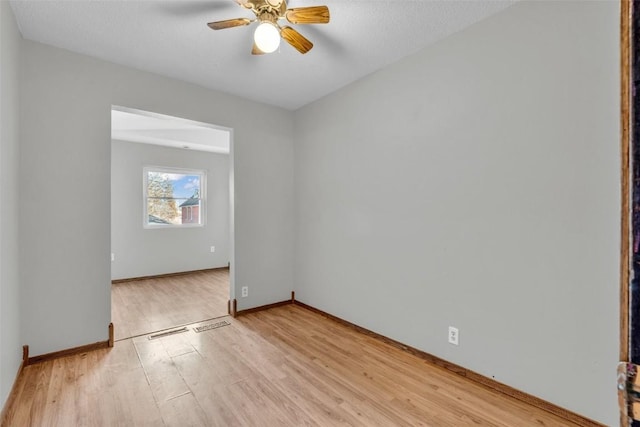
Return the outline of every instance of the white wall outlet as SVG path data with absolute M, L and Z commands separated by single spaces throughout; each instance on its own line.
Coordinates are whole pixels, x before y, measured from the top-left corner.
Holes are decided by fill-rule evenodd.
M 213 253 L 215 252 L 215 246 L 211 246 L 210 248 L 210 252 Z
M 459 331 L 456 327 L 450 326 L 449 325 L 448 332 L 448 342 L 451 344 L 455 345 L 459 345 Z
M 115 260 L 115 253 L 111 253 L 111 261 L 114 262 Z
M 241 296 L 244 297 L 248 297 L 248 286 L 243 286 L 241 289 Z

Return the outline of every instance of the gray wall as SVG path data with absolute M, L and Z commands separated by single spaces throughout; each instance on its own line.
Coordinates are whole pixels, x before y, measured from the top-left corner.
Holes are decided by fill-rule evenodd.
M 115 261 L 111 263 L 111 279 L 129 278 L 228 266 L 229 260 L 229 155 L 187 150 L 121 141 L 113 141 L 111 155 L 111 249 L 115 256 Z M 144 166 L 156 166 L 204 170 L 207 176 L 206 191 L 206 218 L 203 227 L 153 229 L 143 228 L 143 170 Z M 215 253 L 210 252 L 210 246 L 215 246 Z
M 619 5 L 615 2 L 524 2 L 376 73 L 296 112 L 295 180 L 296 216 L 295 274 L 296 299 L 604 423 L 617 425 L 616 393 L 613 389 L 618 344 L 619 164 Z M 448 325 L 460 328 L 460 346 L 447 344 Z
M 0 408 L 3 407 L 14 380 L 21 361 L 21 346 L 19 316 L 18 231 L 18 167 L 19 157 L 18 141 L 19 117 L 18 112 L 19 52 L 21 40 L 11 8 L 7 2 L 1 1 L 0 6 Z
M 37 43 L 23 41 L 20 95 L 22 124 L 21 128 L 20 195 L 21 290 L 25 303 L 21 305 L 23 340 L 35 355 L 77 346 L 106 339 L 110 313 L 110 199 L 111 105 L 119 105 L 233 128 L 233 154 L 235 174 L 235 253 L 231 254 L 236 287 L 250 286 L 250 296 L 237 301 L 240 309 L 288 299 L 292 290 L 293 204 L 293 133 L 292 113 L 156 75 L 131 69 Z

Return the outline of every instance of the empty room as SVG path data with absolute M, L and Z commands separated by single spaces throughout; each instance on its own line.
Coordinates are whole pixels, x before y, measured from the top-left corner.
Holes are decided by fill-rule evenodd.
M 640 305 L 634 280 L 640 273 L 640 152 L 634 148 L 640 132 L 635 95 L 640 76 L 634 32 L 640 21 L 633 1 L 415 1 L 301 0 L 63 1 L 10 0 L 0 2 L 0 401 L 2 426 L 229 425 L 630 426 L 640 413 L 634 363 L 640 363 Z M 212 285 L 224 281 L 220 294 L 209 294 Z M 123 120 L 122 113 L 137 115 L 135 124 Z

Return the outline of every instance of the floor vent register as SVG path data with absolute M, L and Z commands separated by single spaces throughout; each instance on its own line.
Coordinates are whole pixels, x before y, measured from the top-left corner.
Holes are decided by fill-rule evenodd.
M 189 330 L 185 327 L 181 327 L 183 328 L 175 329 L 171 330 L 149 335 L 149 340 L 164 337 L 170 335 L 186 332 Z
M 218 322 L 204 325 L 193 328 L 195 332 L 199 333 L 202 332 L 209 330 L 215 329 L 226 326 L 228 326 L 231 324 L 227 321 L 223 320 Z

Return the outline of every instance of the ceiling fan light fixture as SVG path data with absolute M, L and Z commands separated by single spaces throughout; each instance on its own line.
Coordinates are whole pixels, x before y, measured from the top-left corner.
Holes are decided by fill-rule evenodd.
M 254 40 L 257 47 L 264 53 L 271 53 L 278 49 L 280 42 L 280 33 L 277 27 L 272 22 L 264 21 L 259 24 L 254 33 Z
M 327 24 L 330 19 L 330 13 L 327 6 L 316 6 L 300 7 L 287 9 L 287 0 L 234 0 L 240 5 L 252 11 L 255 15 L 255 19 L 240 18 L 211 22 L 207 24 L 212 30 L 218 30 L 249 25 L 257 21 L 258 25 L 254 32 L 254 41 L 251 51 L 251 55 L 261 55 L 274 52 L 279 48 L 282 39 L 302 54 L 308 53 L 313 47 L 313 43 L 293 28 L 287 25 L 281 26 L 278 20 L 285 20 L 291 24 Z

